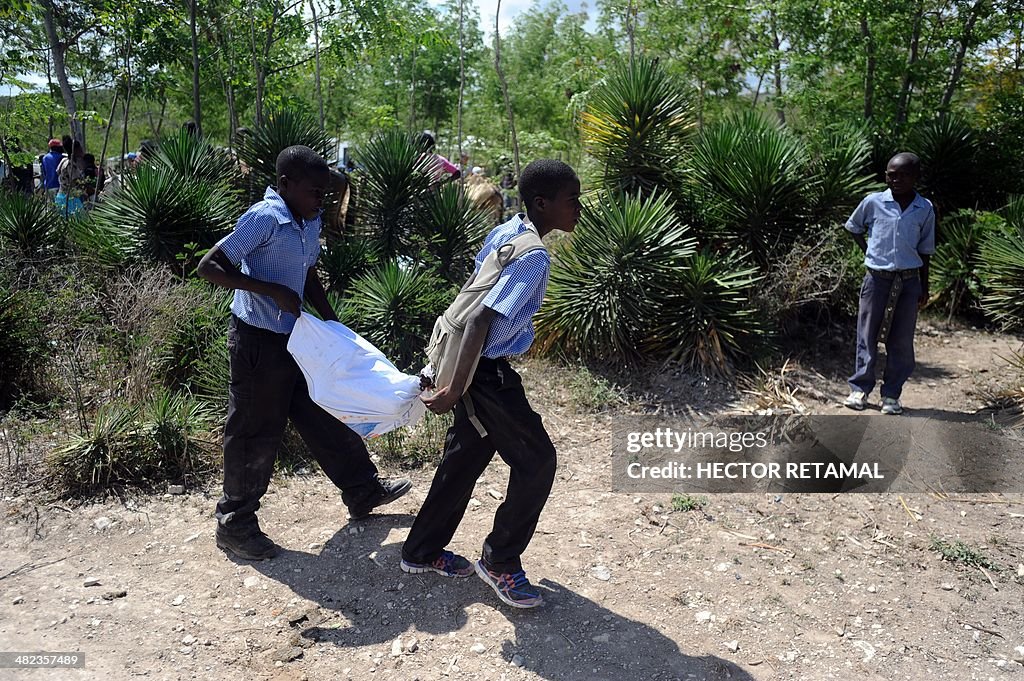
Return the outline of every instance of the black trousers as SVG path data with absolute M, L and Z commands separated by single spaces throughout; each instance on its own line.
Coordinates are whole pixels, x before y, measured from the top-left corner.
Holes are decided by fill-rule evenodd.
M 362 503 L 377 491 L 377 471 L 360 436 L 313 402 L 309 396 L 304 376 L 287 349 L 288 336 L 276 333 L 246 324 L 232 315 L 228 332 L 230 367 L 229 405 L 224 434 L 224 478 L 223 495 L 216 507 L 216 518 L 225 531 L 247 532 L 254 526 L 261 498 L 267 490 L 287 422 L 290 419 L 324 472 L 342 492 L 342 500 L 350 507 Z
M 496 512 L 492 529 L 483 546 L 483 559 L 497 572 L 515 572 L 522 569 L 520 559 L 531 539 L 553 483 L 556 467 L 556 453 L 540 417 L 529 405 L 520 377 L 504 359 L 482 358 L 467 394 L 456 404 L 454 425 L 448 431 L 442 460 L 435 474 L 431 487 L 403 548 L 403 559 L 423 564 L 435 560 L 450 542 L 464 515 L 475 485 L 496 451 L 512 470 L 505 499 Z

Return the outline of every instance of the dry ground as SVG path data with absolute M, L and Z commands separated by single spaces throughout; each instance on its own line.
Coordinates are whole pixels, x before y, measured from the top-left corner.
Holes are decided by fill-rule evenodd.
M 401 543 L 429 484 L 432 468 L 412 472 L 416 488 L 382 515 L 350 525 L 336 492 L 322 475 L 276 479 L 261 514 L 264 527 L 287 551 L 265 564 L 230 560 L 214 546 L 211 513 L 217 486 L 180 495 L 147 496 L 80 505 L 55 502 L 40 489 L 6 485 L 0 507 L 0 651 L 83 651 L 87 666 L 80 670 L 0 670 L 2 679 L 508 679 L 585 680 L 616 679 L 1024 679 L 1024 496 L 724 494 L 710 497 L 704 509 L 673 511 L 671 495 L 609 493 L 612 414 L 578 412 L 564 371 L 532 360 L 524 366 L 524 379 L 558 446 L 560 462 L 555 488 L 524 562 L 531 578 L 546 590 L 546 605 L 530 612 L 505 608 L 476 577 L 458 581 L 402 574 L 397 568 Z M 1003 373 L 998 355 L 1020 346 L 1019 338 L 926 326 L 918 344 L 921 367 L 904 394 L 912 419 L 939 410 L 974 420 L 981 390 L 997 386 Z M 736 407 L 745 397 L 687 377 L 662 376 L 647 383 L 648 392 L 611 413 L 696 406 L 703 411 Z M 827 353 L 797 368 L 807 387 L 796 395 L 817 413 L 839 413 L 848 356 Z M 497 461 L 486 472 L 452 548 L 476 556 L 508 477 Z M 943 559 L 932 547 L 933 538 L 962 541 L 989 561 L 987 569 Z

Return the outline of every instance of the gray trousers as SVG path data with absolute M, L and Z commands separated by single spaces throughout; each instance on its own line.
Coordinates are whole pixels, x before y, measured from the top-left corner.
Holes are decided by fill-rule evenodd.
M 864 279 L 860 294 L 857 333 L 855 372 L 849 379 L 851 389 L 870 394 L 876 384 L 875 369 L 878 358 L 878 343 L 884 342 L 886 350 L 886 361 L 880 392 L 882 397 L 899 398 L 904 384 L 915 367 L 913 339 L 916 322 L 918 301 L 922 291 L 919 276 L 905 277 L 899 283 L 898 276 L 889 278 L 869 270 Z M 879 339 L 887 309 L 891 304 L 890 321 L 884 339 Z M 898 294 L 891 296 L 893 285 L 902 284 Z

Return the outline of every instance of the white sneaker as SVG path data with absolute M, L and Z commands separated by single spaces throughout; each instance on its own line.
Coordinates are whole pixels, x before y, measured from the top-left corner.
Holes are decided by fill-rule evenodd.
M 903 413 L 903 407 L 898 399 L 889 397 L 883 397 L 881 404 L 881 411 L 883 414 L 894 415 L 899 415 Z
M 867 404 L 866 397 L 866 393 L 859 391 L 852 391 L 843 403 L 845 407 L 859 411 L 864 410 Z

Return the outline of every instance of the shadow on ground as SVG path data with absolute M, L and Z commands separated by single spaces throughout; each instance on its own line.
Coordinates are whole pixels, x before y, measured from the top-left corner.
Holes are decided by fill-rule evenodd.
M 414 630 L 424 649 L 433 644 L 424 638 L 444 636 L 467 626 L 469 608 L 479 603 L 498 604 L 493 592 L 475 576 L 458 580 L 432 575 L 406 575 L 398 570 L 401 543 L 394 528 L 411 526 L 412 515 L 383 515 L 342 527 L 317 554 L 286 549 L 277 558 L 251 565 L 265 576 L 286 585 L 299 596 L 339 615 L 321 622 L 299 623 L 303 639 L 349 648 L 386 643 Z M 660 631 L 644 623 L 621 616 L 554 581 L 542 579 L 536 583 L 543 589 L 546 603 L 535 610 L 517 610 L 500 606 L 498 612 L 514 629 L 509 633 L 503 622 L 489 623 L 488 630 L 502 631 L 501 654 L 509 662 L 517 654 L 525 668 L 550 681 L 598 681 L 627 678 L 646 679 L 694 678 L 712 680 L 753 681 L 753 677 L 734 663 L 712 655 L 688 655 Z

